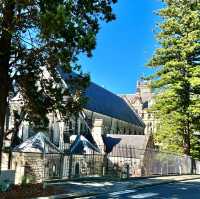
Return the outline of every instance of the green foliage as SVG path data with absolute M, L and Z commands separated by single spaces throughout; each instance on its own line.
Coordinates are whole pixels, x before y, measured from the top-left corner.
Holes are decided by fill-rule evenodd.
M 162 150 L 163 151 L 169 151 L 173 152 L 177 154 L 182 154 L 182 141 L 183 143 L 182 137 L 179 133 L 178 135 L 178 127 L 175 121 L 176 117 L 176 116 L 172 114 L 167 114 L 169 115 L 164 115 L 167 117 L 159 117 L 159 125 L 157 130 L 154 135 L 155 141 L 160 147 Z
M 150 78 L 153 80 L 152 83 L 154 88 L 158 88 L 160 91 L 155 100 L 155 104 L 154 108 L 160 121 L 160 127 L 157 133 L 157 140 L 161 145 L 163 147 L 174 151 L 178 151 L 187 154 L 194 153 L 195 147 L 193 140 L 198 140 L 194 134 L 194 131 L 199 130 L 200 108 L 200 53 L 200 2 L 183 0 L 178 1 L 174 0 L 164 0 L 165 7 L 160 10 L 158 14 L 162 17 L 162 22 L 159 24 L 157 37 L 160 47 L 156 51 L 149 63 L 148 66 L 157 70 Z
M 82 53 L 92 57 L 92 51 L 96 45 L 96 36 L 99 30 L 100 21 L 104 21 L 108 22 L 115 19 L 111 6 L 117 0 L 41 0 L 37 1 L 23 0 L 2 0 L 0 7 L 0 67 L 4 69 L 1 73 L 0 82 L 1 85 L 5 84 L 5 79 L 9 89 L 5 91 L 11 96 L 18 91 L 22 94 L 25 102 L 24 109 L 28 114 L 28 119 L 39 126 L 47 125 L 48 121 L 46 114 L 55 110 L 59 110 L 63 117 L 68 118 L 71 114 L 75 114 L 81 110 L 87 99 L 83 96 L 85 88 L 89 85 L 89 75 L 81 73 L 81 67 L 78 63 L 78 56 Z M 65 73 L 75 72 L 79 75 L 70 77 L 67 82 L 69 86 L 64 90 L 63 83 L 58 72 L 59 68 Z M 44 70 L 48 71 L 49 77 L 45 76 Z M 62 96 L 68 96 L 67 100 Z
M 27 174 L 23 176 L 22 179 L 22 184 L 21 182 L 22 186 L 25 186 L 27 184 L 32 184 L 36 183 L 36 177 L 32 175 L 28 174 Z

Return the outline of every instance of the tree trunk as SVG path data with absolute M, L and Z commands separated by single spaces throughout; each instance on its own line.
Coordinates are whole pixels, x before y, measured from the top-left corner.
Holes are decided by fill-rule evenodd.
M 185 122 L 184 127 L 183 142 L 183 151 L 186 156 L 191 156 L 191 134 L 190 123 L 189 119 Z M 194 174 L 193 173 L 195 170 L 195 165 L 192 157 L 191 157 L 190 174 Z M 189 166 L 188 164 L 187 166 Z
M 5 1 L 5 6 L 3 12 L 2 31 L 1 37 L 0 40 L 0 170 L 1 172 L 2 162 L 2 153 L 4 137 L 4 129 L 5 119 L 7 107 L 7 99 L 9 91 L 9 74 L 8 76 L 9 65 L 11 50 L 11 43 L 12 35 L 13 21 L 14 11 L 15 1 L 13 0 L 7 0 L 9 1 Z
M 22 140 L 19 141 L 18 132 L 19 132 L 19 128 L 25 117 L 25 112 L 22 110 L 19 117 L 21 118 L 18 119 L 14 118 L 14 128 L 7 133 L 6 132 L 5 137 L 11 133 L 11 137 L 9 150 L 8 163 L 8 169 L 11 169 L 12 163 L 12 151 L 15 146 L 21 143 Z
M 184 144 L 183 148 L 184 146 L 184 154 L 190 156 L 190 133 L 189 129 L 185 128 L 184 133 L 184 139 L 183 137 L 184 141 L 183 145 Z
M 7 74 L 5 71 L 2 71 L 3 68 L 0 60 L 0 170 L 1 172 L 2 160 L 2 151 L 3 147 L 4 133 L 4 127 L 6 111 L 7 102 L 8 90 L 8 84 L 7 80 L 8 75 Z M 0 59 L 1 61 L 1 57 Z

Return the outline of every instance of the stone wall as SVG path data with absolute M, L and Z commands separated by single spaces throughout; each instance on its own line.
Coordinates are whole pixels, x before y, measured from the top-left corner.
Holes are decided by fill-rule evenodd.
M 38 153 L 19 153 L 15 152 L 14 154 L 13 152 L 12 167 L 12 168 L 16 170 L 16 184 L 21 184 L 23 180 L 25 180 L 26 177 L 26 182 L 29 183 L 42 182 L 42 181 L 44 178 L 44 162 L 43 155 Z
M 32 179 L 29 179 L 36 182 L 42 182 L 44 178 L 44 167 L 45 167 L 43 155 L 41 154 L 36 154 L 33 153 L 29 154 L 24 154 L 25 165 L 24 166 L 24 172 L 25 176 L 31 176 Z

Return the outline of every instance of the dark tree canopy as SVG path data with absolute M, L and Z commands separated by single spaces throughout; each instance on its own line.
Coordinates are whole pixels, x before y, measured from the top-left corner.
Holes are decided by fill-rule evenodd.
M 112 4 L 116 3 L 116 0 L 1 0 L 0 3 L 0 143 L 0 148 L 2 148 L 4 129 L 5 115 L 8 97 L 13 95 L 13 93 L 20 92 L 23 97 L 25 104 L 24 109 L 28 114 L 30 120 L 44 124 L 46 120 L 46 113 L 53 111 L 58 110 L 65 116 L 80 111 L 85 101 L 83 96 L 83 92 L 89 81 L 89 76 L 81 73 L 81 67 L 78 63 L 78 56 L 83 53 L 90 57 L 96 45 L 96 36 L 99 30 L 100 21 L 104 21 L 108 22 L 114 20 L 115 16 L 112 11 Z M 76 72 L 81 75 L 76 76 L 76 81 L 72 75 L 67 82 L 67 89 L 63 89 L 63 83 L 58 72 L 58 66 L 64 73 Z M 63 99 L 63 96 L 68 96 L 67 100 Z

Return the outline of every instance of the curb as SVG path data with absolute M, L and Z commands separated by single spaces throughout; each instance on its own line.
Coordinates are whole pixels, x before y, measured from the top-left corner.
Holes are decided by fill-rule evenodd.
M 109 177 L 88 177 L 73 179 L 74 180 L 66 178 L 62 179 L 45 180 L 44 182 L 48 184 L 53 184 L 59 182 L 69 182 L 73 181 L 80 182 L 91 182 L 95 181 L 96 182 L 111 181 L 116 182 L 121 181 L 134 180 L 138 180 L 150 178 L 164 177 L 166 176 L 167 178 L 167 175 L 157 175 L 153 176 L 147 176 L 135 177 L 125 178 L 121 178 L 115 177 L 117 178 Z M 169 175 L 172 176 L 177 176 L 175 175 Z
M 111 182 L 126 181 L 128 180 L 131 181 L 133 180 L 134 181 L 146 179 L 150 178 L 154 179 L 152 178 L 163 177 L 167 177 L 167 175 L 158 175 L 154 176 L 149 176 L 135 177 L 131 177 L 127 179 L 128 178 L 122 178 L 118 179 L 120 178 L 105 177 L 104 179 L 104 177 L 98 178 L 100 177 L 96 178 L 95 177 L 93 178 L 81 178 L 81 179 L 79 178 L 71 180 L 67 179 L 68 178 L 64 179 L 61 179 L 47 180 L 43 182 L 48 185 L 48 184 L 51 185 L 51 184 L 53 185 L 58 183 L 56 182 L 60 182 L 64 184 L 65 183 L 72 182 L 70 181 L 75 182 L 73 181 L 78 182 L 94 182 L 92 181 L 99 182 L 107 181 Z M 193 174 L 194 176 L 196 175 L 200 177 L 200 175 L 198 174 Z M 169 175 L 172 176 L 182 176 L 180 175 Z M 187 175 L 188 174 L 184 175 L 187 176 Z

